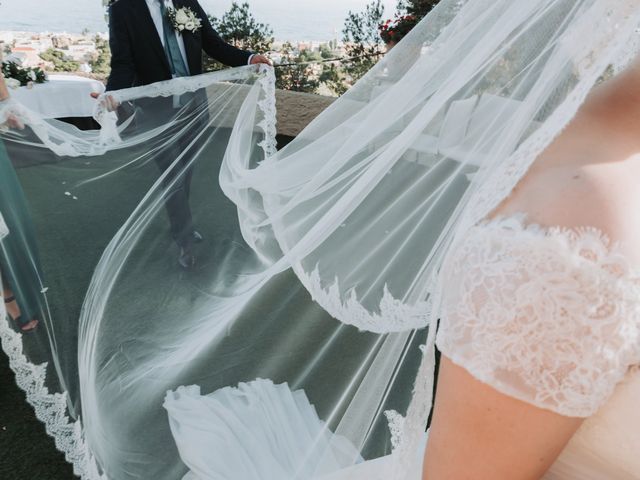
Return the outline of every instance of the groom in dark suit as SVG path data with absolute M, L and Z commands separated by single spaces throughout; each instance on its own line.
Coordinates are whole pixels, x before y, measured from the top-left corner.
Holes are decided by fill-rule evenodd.
M 107 84 L 108 91 L 149 84 L 174 78 L 202 74 L 202 51 L 224 64 L 234 67 L 260 63 L 271 64 L 270 60 L 264 56 L 241 50 L 224 42 L 211 25 L 206 14 L 197 0 L 115 0 L 109 7 L 111 60 L 111 72 Z M 171 226 L 172 236 L 180 248 L 179 262 L 182 267 L 187 269 L 194 266 L 193 244 L 202 240 L 202 236 L 193 227 L 189 198 L 191 171 L 185 164 L 165 177 L 165 185 L 169 190 L 166 206 Z M 180 9 L 185 7 L 191 9 L 201 21 L 201 28 L 194 31 L 184 30 L 180 32 L 174 27 L 167 14 L 169 8 Z M 157 164 L 164 173 L 191 142 L 192 138 L 181 138 L 170 151 L 157 156 Z

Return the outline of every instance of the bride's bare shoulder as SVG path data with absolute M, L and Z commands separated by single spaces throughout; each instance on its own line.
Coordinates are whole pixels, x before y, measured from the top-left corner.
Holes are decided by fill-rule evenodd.
M 547 226 L 559 226 L 571 228 L 594 227 L 604 232 L 612 239 L 626 246 L 627 253 L 640 263 L 640 241 L 640 187 L 640 153 L 617 145 L 606 144 L 606 140 L 599 135 L 590 135 L 579 130 L 560 140 L 547 149 L 496 213 L 502 215 L 526 213 L 531 222 Z
M 575 228 L 588 226 L 597 228 L 605 233 L 613 240 L 627 246 L 628 253 L 640 262 L 640 225 L 640 215 L 636 214 L 640 206 L 640 117 L 637 105 L 637 70 L 629 69 L 628 73 L 623 74 L 595 88 L 572 122 L 536 160 L 528 173 L 496 213 L 505 214 L 520 212 L 527 213 L 531 221 L 542 225 Z

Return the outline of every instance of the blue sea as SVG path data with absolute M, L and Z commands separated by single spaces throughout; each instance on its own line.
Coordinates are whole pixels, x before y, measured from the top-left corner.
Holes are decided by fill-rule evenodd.
M 255 17 L 258 21 L 269 24 L 274 30 L 276 39 L 295 41 L 302 40 L 325 41 L 341 37 L 343 22 L 349 11 L 361 11 L 370 0 L 247 0 Z M 46 32 L 44 31 L 78 33 L 86 29 L 92 32 L 105 32 L 107 28 L 102 0 L 0 0 L 0 30 Z M 218 17 L 231 6 L 231 0 L 200 0 L 206 11 Z M 384 0 L 388 17 L 392 15 L 397 0 Z

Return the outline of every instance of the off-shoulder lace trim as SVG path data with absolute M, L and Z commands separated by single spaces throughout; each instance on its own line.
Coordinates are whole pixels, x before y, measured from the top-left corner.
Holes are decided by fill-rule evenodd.
M 636 342 L 635 355 L 629 355 L 624 363 L 629 364 L 640 361 L 637 357 L 638 353 L 637 333 L 640 328 L 639 296 L 640 292 L 640 270 L 630 268 L 618 245 L 610 241 L 606 234 L 594 228 L 569 229 L 565 228 L 548 228 L 538 225 L 525 225 L 525 215 L 518 215 L 513 217 L 501 218 L 482 222 L 472 228 L 504 229 L 524 232 L 539 238 L 551 236 L 562 239 L 568 247 L 574 244 L 576 253 L 586 260 L 599 259 L 600 273 L 610 280 L 613 285 L 618 285 L 626 279 L 628 287 L 621 287 L 630 294 L 624 295 L 625 299 L 634 304 L 636 324 L 632 329 Z M 404 419 L 391 411 L 390 426 L 394 439 L 394 478 L 403 478 L 411 461 L 411 457 L 424 433 L 432 404 L 433 383 L 435 372 L 435 351 L 436 329 L 430 328 L 426 345 L 423 349 L 424 357 L 417 375 L 412 402 Z M 433 289 L 433 305 L 436 310 L 442 312 L 443 282 L 439 282 Z M 403 429 L 400 435 L 396 431 L 400 425 Z M 620 375 L 624 377 L 624 369 L 620 369 Z
M 438 338 L 440 349 L 480 380 L 511 396 L 567 416 L 588 417 L 596 413 L 631 367 L 640 360 L 640 274 L 630 266 L 620 247 L 599 230 L 591 227 L 574 229 L 525 225 L 523 215 L 487 221 L 470 230 L 448 258 L 443 279 L 443 288 L 450 291 L 443 297 L 441 329 Z

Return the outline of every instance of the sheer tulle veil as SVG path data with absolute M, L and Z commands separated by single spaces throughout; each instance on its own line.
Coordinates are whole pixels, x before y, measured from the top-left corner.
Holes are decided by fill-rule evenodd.
M 102 130 L 88 133 L 54 120 L 46 120 L 12 101 L 0 105 L 0 124 L 11 114 L 23 119 L 25 130 L 3 130 L 0 156 L 15 167 L 31 213 L 29 221 L 16 222 L 12 204 L 0 204 L 8 232 L 3 242 L 34 229 L 38 246 L 7 251 L 3 271 L 24 255 L 41 272 L 36 286 L 41 327 L 35 335 L 20 337 L 7 321 L 0 326 L 0 334 L 21 388 L 80 476 L 87 479 L 182 478 L 272 479 L 319 478 L 395 452 L 394 470 L 388 478 L 404 479 L 422 442 L 431 405 L 434 371 L 434 333 L 439 311 L 438 270 L 449 247 L 471 226 L 482 220 L 506 198 L 544 148 L 565 128 L 595 84 L 625 67 L 637 54 L 640 0 L 445 0 L 368 74 L 281 151 L 275 152 L 275 89 L 272 69 L 247 67 L 111 93 L 121 106 L 111 113 L 99 102 L 95 113 Z M 175 251 L 164 209 L 187 177 L 191 178 L 190 196 L 194 222 L 206 239 L 196 247 L 197 267 L 187 273 L 174 264 Z

